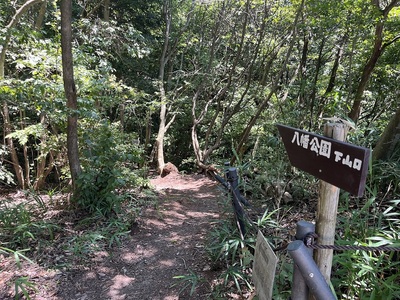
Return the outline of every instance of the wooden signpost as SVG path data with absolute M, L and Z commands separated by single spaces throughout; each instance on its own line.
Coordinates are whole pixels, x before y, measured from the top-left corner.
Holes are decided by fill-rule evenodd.
M 331 184 L 349 192 L 354 195 L 359 197 L 363 195 L 367 175 L 370 153 L 369 149 L 308 132 L 283 125 L 277 125 L 280 134 L 292 165 L 310 174 Z
M 322 136 L 283 125 L 277 125 L 280 134 L 292 165 L 321 179 L 320 190 L 317 209 L 316 232 L 318 236 L 318 243 L 324 245 L 333 245 L 334 241 L 336 222 L 337 209 L 340 189 L 345 190 L 358 197 L 362 196 L 364 192 L 369 163 L 370 151 L 369 149 L 357 146 L 344 142 L 347 130 L 346 125 L 341 123 L 327 123 L 324 129 L 326 136 Z M 329 282 L 331 271 L 333 255 L 333 251 L 328 249 L 319 249 L 315 254 L 314 258 L 317 265 L 326 281 Z
M 318 202 L 316 226 L 315 226 L 319 244 L 330 245 L 334 243 L 338 199 L 340 188 L 360 198 L 364 192 L 369 163 L 370 151 L 369 149 L 344 142 L 347 130 L 345 124 L 339 123 L 328 123 L 325 127 L 325 136 L 319 135 L 302 130 L 278 124 L 277 126 L 292 165 L 322 180 Z M 261 233 L 258 234 L 256 247 L 253 274 L 257 294 L 261 300 L 271 299 L 273 282 L 277 259 L 267 243 Z M 332 250 L 319 249 L 315 256 L 315 261 L 325 280 L 329 283 L 333 254 Z

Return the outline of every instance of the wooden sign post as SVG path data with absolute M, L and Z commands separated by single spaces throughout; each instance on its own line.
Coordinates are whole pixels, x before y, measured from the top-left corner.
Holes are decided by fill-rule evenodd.
M 318 243 L 322 245 L 333 245 L 335 236 L 337 212 L 340 189 L 333 185 L 324 181 L 321 181 L 317 208 L 316 223 L 316 233 L 318 236 Z M 314 259 L 319 269 L 327 282 L 330 282 L 331 271 L 333 258 L 333 250 L 327 249 L 319 249 L 314 252 Z M 339 124 L 327 123 L 324 128 L 324 136 L 332 138 L 341 141 L 345 141 L 347 136 L 348 129 L 345 124 Z
M 359 197 L 363 195 L 368 169 L 370 153 L 369 149 L 349 144 L 344 142 L 347 131 L 346 125 L 341 123 L 330 123 L 325 126 L 325 137 L 301 130 L 282 125 L 277 125 L 280 134 L 292 165 L 317 177 L 323 180 L 320 184 L 320 192 L 317 210 L 316 229 L 319 244 L 330 245 L 334 243 L 337 209 L 340 189 L 343 189 Z M 316 253 L 315 260 L 327 282 L 329 282 L 330 278 L 333 254 L 332 250 L 319 250 Z

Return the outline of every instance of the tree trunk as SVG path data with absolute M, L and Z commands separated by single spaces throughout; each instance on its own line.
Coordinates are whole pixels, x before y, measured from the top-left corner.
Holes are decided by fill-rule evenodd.
M 298 100 L 299 104 L 302 105 L 306 103 L 306 99 L 305 94 L 307 78 L 306 79 L 307 65 L 308 53 L 309 49 L 310 35 L 306 32 L 303 39 L 303 44 L 302 55 L 300 63 L 300 68 L 299 66 L 300 71 L 299 76 L 300 74 L 300 87 L 299 91 Z
M 165 165 L 164 152 L 164 139 L 166 131 L 166 114 L 167 108 L 165 103 L 162 103 L 161 105 L 159 117 L 160 121 L 158 132 L 155 145 L 156 150 L 155 152 L 157 163 L 157 170 L 159 174 L 162 174 L 163 169 Z M 162 83 L 159 84 L 162 85 Z
M 160 100 L 161 104 L 159 117 L 160 121 L 158 132 L 155 144 L 155 152 L 157 164 L 157 170 L 159 174 L 162 174 L 163 169 L 165 165 L 164 154 L 164 139 L 166 131 L 167 100 L 165 92 L 164 83 L 165 68 L 168 60 L 167 54 L 169 46 L 170 33 L 171 27 L 171 19 L 172 17 L 170 4 L 168 0 L 165 0 L 164 3 L 163 10 L 165 21 L 164 41 L 163 50 L 160 58 L 159 79 L 159 84 Z
M 325 96 L 332 92 L 335 86 L 336 78 L 338 69 L 343 55 L 344 49 L 344 44 L 345 46 L 347 40 L 347 36 L 345 36 L 342 40 L 338 47 L 335 57 L 334 63 L 331 71 L 330 76 L 329 82 L 325 92 Z
M 363 95 L 373 71 L 379 58 L 382 54 L 385 48 L 400 38 L 398 35 L 393 39 L 387 43 L 383 43 L 383 35 L 384 25 L 389 13 L 395 6 L 400 0 L 392 0 L 384 10 L 381 10 L 379 0 L 374 0 L 373 3 L 382 15 L 379 20 L 375 27 L 375 39 L 373 49 L 371 54 L 363 70 L 360 81 L 357 88 L 354 99 L 353 104 L 349 116 L 352 120 L 356 122 L 359 118 L 361 107 L 361 103 Z
M 49 174 L 53 167 L 53 155 L 50 150 L 47 154 L 44 150 L 47 145 L 47 133 L 44 129 L 40 139 L 40 147 L 37 160 L 36 169 L 36 177 L 35 181 L 33 185 L 34 190 L 40 190 L 44 186 L 46 178 Z M 45 114 L 41 112 L 40 118 L 40 122 L 45 129 L 46 118 Z M 46 167 L 47 157 L 49 156 L 50 160 L 47 169 Z
M 238 144 L 236 148 L 236 152 L 241 156 L 244 152 L 245 148 L 245 144 L 249 138 L 251 130 L 264 110 L 265 110 L 268 105 L 271 98 L 278 89 L 279 85 L 279 81 L 286 68 L 287 64 L 292 53 L 292 51 L 295 41 L 297 33 L 297 28 L 300 15 L 303 9 L 305 0 L 302 1 L 299 7 L 293 24 L 291 40 L 287 50 L 285 60 L 282 65 L 271 86 L 269 94 L 265 98 L 258 107 L 256 113 L 252 117 L 245 128 L 242 133 Z M 230 162 L 232 166 L 236 160 L 236 156 L 233 155 Z
M 30 173 L 30 168 L 31 170 L 30 163 L 28 153 L 28 148 L 26 143 L 25 143 L 21 145 L 23 150 L 24 164 L 25 186 L 29 188 L 31 186 Z M 24 130 L 26 126 L 25 127 L 25 122 L 24 122 L 26 118 L 25 112 L 22 108 L 19 112 L 20 114 L 20 130 Z
M 195 153 L 197 166 L 205 170 L 209 170 L 214 167 L 208 165 L 208 158 L 211 156 L 212 152 L 220 147 L 225 128 L 234 115 L 242 109 L 247 94 L 250 88 L 253 71 L 260 53 L 260 48 L 265 34 L 266 18 L 263 21 L 258 32 L 257 41 L 253 49 L 250 61 L 245 69 L 241 74 L 246 74 L 247 79 L 238 101 L 234 104 L 232 98 L 228 101 L 224 98 L 229 98 L 226 95 L 230 88 L 235 85 L 235 80 L 240 77 L 235 77 L 238 71 L 238 67 L 246 54 L 245 48 L 248 31 L 248 22 L 250 18 L 250 11 L 251 1 L 247 0 L 246 3 L 245 13 L 243 13 L 243 21 L 240 22 L 240 35 L 233 39 L 238 40 L 238 48 L 235 53 L 232 63 L 226 68 L 226 72 L 218 77 L 224 78 L 224 82 L 218 91 L 213 93 L 215 96 L 210 96 L 209 100 L 204 103 L 202 109 L 197 109 L 198 100 L 204 89 L 204 84 L 201 83 L 192 99 L 192 145 Z M 212 30 L 213 34 L 212 44 L 209 48 L 209 53 L 208 64 L 206 70 L 201 72 L 212 78 L 213 73 L 212 66 L 215 56 L 216 50 L 219 46 L 220 34 L 220 22 L 215 22 L 215 26 Z M 197 132 L 199 126 L 203 121 L 208 113 L 209 107 L 215 103 L 217 107 L 208 126 L 204 140 L 204 146 L 200 147 Z M 222 19 L 225 14 L 225 7 L 221 7 L 218 17 Z M 218 129 L 216 129 L 217 119 L 222 114 Z M 266 8 L 263 15 L 267 15 Z M 232 36 L 236 35 L 235 31 Z M 221 102 L 225 99 L 225 103 Z
M 64 86 L 65 93 L 67 100 L 67 107 L 69 112 L 67 126 L 67 149 L 73 189 L 74 194 L 77 190 L 76 185 L 76 180 L 81 172 L 81 168 L 79 158 L 78 139 L 77 122 L 78 124 L 77 109 L 77 94 L 74 80 L 72 48 L 72 30 L 71 26 L 72 18 L 72 0 L 61 0 L 61 35 L 62 57 L 62 62 Z
M 164 0 L 163 8 L 163 12 L 165 20 L 164 42 L 163 49 L 160 59 L 159 78 L 160 106 L 160 116 L 159 114 L 160 122 L 158 132 L 155 144 L 155 154 L 157 162 L 157 170 L 161 175 L 165 165 L 164 152 L 164 141 L 165 135 L 168 129 L 175 120 L 175 115 L 167 122 L 167 115 L 168 111 L 167 104 L 168 100 L 166 95 L 165 80 L 165 69 L 169 60 L 171 60 L 171 56 L 174 52 L 170 46 L 170 38 L 172 22 L 172 5 L 170 0 Z M 188 16 L 186 25 L 181 28 L 181 31 L 176 39 L 176 45 L 183 31 L 187 26 L 189 22 L 189 14 Z
M 321 67 L 323 63 L 323 51 L 325 44 L 326 38 L 324 37 L 323 36 L 319 50 L 319 52 L 314 73 L 314 77 L 312 85 L 312 90 L 310 96 L 310 113 L 309 128 L 312 129 L 314 123 L 313 122 L 313 117 L 316 104 L 317 86 L 319 74 Z
M 39 11 L 38 16 L 35 23 L 35 28 L 36 30 L 40 30 L 42 27 L 43 22 L 44 20 L 47 7 L 47 0 L 43 0 L 43 2 L 41 6 Z
M 149 109 L 146 114 L 146 122 L 145 137 L 145 141 L 144 146 L 145 144 L 145 148 L 147 151 L 150 144 L 151 134 L 152 131 L 151 128 L 152 127 L 151 116 L 152 115 Z
M 17 180 L 19 188 L 25 189 L 26 187 L 25 181 L 24 178 L 23 170 L 19 162 L 18 156 L 13 142 L 12 138 L 7 138 L 7 135 L 11 134 L 12 130 L 7 101 L 3 100 L 3 107 L 2 112 L 4 124 L 4 132 L 5 142 L 9 151 L 11 156 L 11 160 Z
M 105 22 L 109 22 L 110 18 L 110 0 L 104 0 L 104 8 L 103 10 L 104 14 L 103 12 L 104 20 Z
M 400 108 L 398 108 L 396 112 L 391 119 L 381 136 L 373 151 L 372 158 L 374 160 L 384 160 L 389 158 L 393 153 L 394 155 L 395 150 L 399 151 L 400 147 Z

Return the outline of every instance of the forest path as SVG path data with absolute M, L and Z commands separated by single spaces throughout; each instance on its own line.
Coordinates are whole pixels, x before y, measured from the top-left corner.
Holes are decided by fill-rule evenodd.
M 159 193 L 160 198 L 158 206 L 146 209 L 143 213 L 129 238 L 111 253 L 98 253 L 89 269 L 69 273 L 67 278 L 61 282 L 59 288 L 58 299 L 69 300 L 99 300 L 103 299 L 118 300 L 123 299 L 154 300 L 161 299 L 165 300 L 186 299 L 210 299 L 212 285 L 218 274 L 211 270 L 211 265 L 206 252 L 206 243 L 207 236 L 213 224 L 219 219 L 222 208 L 222 194 L 216 183 L 201 175 L 195 175 L 185 176 L 177 174 L 170 174 L 163 178 L 158 177 L 150 181 Z M 202 280 L 197 284 L 194 294 L 190 296 L 191 284 L 182 292 L 183 285 L 174 276 L 194 274 Z

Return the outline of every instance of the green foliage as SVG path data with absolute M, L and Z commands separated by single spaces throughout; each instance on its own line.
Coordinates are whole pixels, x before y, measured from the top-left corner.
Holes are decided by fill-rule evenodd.
M 89 231 L 80 235 L 74 236 L 70 239 L 68 251 L 72 254 L 77 257 L 81 257 L 81 260 L 85 258 L 93 252 L 98 251 L 104 247 L 104 243 L 106 238 L 99 232 L 91 232 Z
M 29 251 L 29 249 L 18 250 L 14 250 L 0 246 L 0 253 L 8 255 L 11 254 L 13 255 L 15 262 L 18 268 L 21 268 L 21 258 L 31 263 L 32 263 L 32 261 L 22 253 L 25 252 Z
M 41 218 L 36 205 L 29 203 L 12 204 L 11 202 L 6 200 L 0 204 L 0 235 L 2 242 L 10 248 L 28 247 L 39 239 L 45 237 L 51 241 L 54 237 L 54 232 L 58 230 L 58 226 Z
M 400 291 L 398 284 L 400 277 L 397 271 L 400 265 L 400 262 L 395 252 L 386 252 L 376 251 L 372 252 L 360 251 L 345 251 L 334 256 L 334 268 L 332 282 L 339 296 L 349 299 L 395 299 L 399 297 Z M 342 233 L 337 236 L 337 244 L 349 244 L 349 242 L 359 245 L 363 245 L 376 247 L 384 245 L 398 247 L 400 244 L 400 237 L 398 233 L 400 229 L 399 215 L 400 217 L 399 200 L 379 200 L 376 188 L 368 188 L 368 197 L 365 203 L 357 199 L 345 198 L 345 205 L 340 208 L 338 232 Z
M 75 259 L 83 262 L 87 260 L 90 255 L 97 251 L 108 250 L 116 246 L 120 246 L 124 239 L 129 235 L 136 220 L 142 209 L 154 201 L 143 195 L 138 195 L 136 191 L 133 193 L 124 192 L 123 198 L 123 210 L 110 217 L 106 218 L 100 213 L 87 216 L 83 218 L 75 225 L 76 229 L 76 233 L 70 237 L 63 247 L 67 252 L 72 254 Z
M 30 298 L 29 294 L 29 290 L 36 290 L 35 286 L 36 284 L 32 282 L 30 282 L 28 277 L 19 277 L 15 279 L 14 284 L 15 295 L 14 299 L 20 299 L 20 291 L 22 292 L 25 298 L 25 299 L 29 300 Z M 14 251 L 8 248 L 2 247 L 0 245 L 0 254 L 4 254 L 8 255 L 12 254 L 14 258 L 15 263 L 20 270 L 21 266 L 21 258 L 27 261 L 28 262 L 33 263 L 29 258 L 22 254 L 24 252 L 29 251 L 29 249 L 19 250 Z
M 249 275 L 243 272 L 243 268 L 239 267 L 241 266 L 231 265 L 233 266 L 229 266 L 223 273 L 222 276 L 224 280 L 224 285 L 227 286 L 231 279 L 234 283 L 237 290 L 242 295 L 242 291 L 241 284 L 245 283 L 246 287 L 251 290 L 252 288 L 252 284 L 251 286 Z
M 118 194 L 118 189 L 121 188 L 135 185 L 138 176 L 122 176 L 128 172 L 134 173 L 135 164 L 141 163 L 141 151 L 135 143 L 133 136 L 127 135 L 120 132 L 117 124 L 113 125 L 103 122 L 104 123 L 94 124 L 94 127 L 88 129 L 83 133 L 85 146 L 83 151 L 84 157 L 82 161 L 83 172 L 78 179 L 79 196 L 75 199 L 77 206 L 84 209 L 91 213 L 98 213 L 104 216 L 110 216 L 113 212 L 118 214 L 123 197 Z M 126 143 L 126 140 L 131 140 L 131 143 Z
M 391 195 L 391 194 L 396 195 L 400 195 L 400 159 L 393 159 L 395 160 L 383 161 L 379 161 L 375 162 L 372 166 L 371 175 L 369 179 L 369 185 L 374 188 L 385 193 Z
M 36 290 L 35 286 L 36 284 L 32 282 L 29 281 L 29 277 L 20 277 L 15 280 L 15 299 L 18 300 L 20 299 L 20 290 L 24 296 L 25 299 L 30 300 L 29 291 L 31 289 Z
M 221 222 L 220 226 L 215 228 L 211 233 L 209 239 L 209 243 L 207 247 L 207 252 L 213 263 L 215 269 L 224 266 L 221 276 L 224 286 L 227 287 L 231 281 L 233 282 L 237 290 L 242 294 L 242 285 L 244 284 L 248 289 L 252 288 L 250 283 L 251 281 L 248 270 L 251 266 L 253 259 L 253 257 L 248 247 L 254 248 L 254 239 L 241 240 L 237 227 L 232 228 L 232 224 L 230 225 L 226 222 Z
M 290 298 L 291 293 L 293 273 L 293 263 L 291 259 L 284 255 L 281 255 L 277 267 L 275 275 L 273 293 L 273 299 L 282 300 Z
M 194 293 L 198 284 L 206 280 L 204 280 L 204 279 L 195 273 L 193 271 L 189 270 L 190 273 L 186 275 L 182 275 L 174 276 L 173 278 L 179 281 L 178 282 L 172 286 L 178 285 L 182 286 L 180 292 L 179 290 L 179 294 L 180 294 L 187 289 L 190 288 L 190 293 L 188 294 L 192 297 Z
M 244 286 L 248 290 L 252 290 L 252 288 L 249 270 L 252 266 L 253 260 L 253 255 L 255 247 L 255 239 L 252 232 L 249 232 L 250 236 L 244 240 L 240 237 L 237 226 L 230 221 L 225 220 L 216 224 L 212 231 L 210 233 L 206 250 L 213 263 L 213 268 L 218 269 L 222 268 L 221 277 L 225 290 L 232 282 L 237 292 L 242 293 L 242 289 Z M 275 212 L 269 213 L 267 211 L 256 221 L 260 229 L 271 226 L 276 229 L 276 224 L 272 217 Z M 219 290 L 222 288 L 218 288 L 215 290 Z M 219 293 L 223 293 L 221 290 Z
M 15 184 L 14 180 L 13 175 L 6 167 L 3 163 L 3 161 L 0 161 L 0 183 L 8 185 L 13 184 Z M 8 152 L 5 145 L 1 145 L 0 148 L 0 157 L 6 156 L 8 153 Z
M 307 1 L 303 11 L 298 11 L 301 1 L 255 1 L 171 1 L 172 17 L 168 58 L 166 64 L 165 84 L 170 114 L 175 114 L 178 121 L 170 127 L 165 142 L 166 156 L 186 170 L 193 170 L 195 165 L 192 151 L 190 129 L 194 122 L 193 113 L 199 117 L 198 136 L 203 153 L 210 149 L 214 151 L 206 162 L 224 162 L 231 157 L 245 128 L 269 93 L 273 94 L 253 127 L 241 153 L 235 153 L 242 178 L 240 186 L 254 203 L 267 208 L 256 222 L 257 228 L 277 228 L 280 214 L 293 204 L 281 203 L 283 192 L 290 192 L 296 202 L 308 208 L 309 200 L 316 198 L 316 181 L 302 173 L 291 169 L 274 124 L 278 122 L 320 132 L 322 117 L 345 116 L 349 112 L 360 75 L 370 54 L 375 36 L 374 26 L 379 20 L 381 12 L 369 1 Z M 83 256 L 98 246 L 112 246 L 120 243 L 140 208 L 136 196 L 125 192 L 127 188 L 148 185 L 146 177 L 146 155 L 136 141 L 153 141 L 158 121 L 159 95 L 155 92 L 159 78 L 159 62 L 164 42 L 164 21 L 160 12 L 163 1 L 122 1 L 113 2 L 110 22 L 101 21 L 101 10 L 95 10 L 92 0 L 74 6 L 74 68 L 78 99 L 80 152 L 83 171 L 78 181 L 80 193 L 74 201 L 91 214 L 85 221 L 103 224 L 105 229 L 89 231 L 70 239 L 72 252 Z M 66 119 L 70 112 L 66 109 L 62 78 L 59 18 L 56 1 L 48 4 L 45 26 L 39 31 L 31 28 L 37 11 L 33 8 L 20 19 L 18 26 L 13 30 L 5 61 L 5 79 L 0 82 L 0 99 L 9 105 L 12 133 L 7 136 L 14 140 L 18 158 L 25 158 L 22 145 L 26 146 L 27 157 L 25 173 L 35 178 L 39 160 L 46 159 L 53 168 L 50 181 L 59 183 L 60 169 L 67 170 L 66 148 Z M 365 244 L 396 241 L 398 229 L 399 162 L 397 153 L 387 161 L 374 163 L 368 183 L 369 189 L 366 199 L 349 199 L 347 194 L 342 194 L 341 223 L 341 240 Z M 399 107 L 399 47 L 394 43 L 386 47 L 375 68 L 362 100 L 362 114 L 355 131 L 350 134 L 349 142 L 373 148 L 394 110 Z M 390 253 L 375 257 L 368 253 L 343 253 L 338 256 L 336 267 L 343 283 L 335 282 L 342 292 L 356 297 L 357 289 L 366 288 L 370 298 L 378 297 L 379 290 L 385 298 L 398 298 L 398 291 L 392 288 L 398 278 L 390 272 L 398 266 Z M 48 207 L 39 194 L 30 191 L 26 194 L 33 199 L 33 204 L 0 202 L 0 236 L 7 247 L 27 247 L 44 237 L 51 240 L 59 227 L 41 217 Z M 207 249 L 216 265 L 227 264 L 224 281 L 231 280 L 238 289 L 247 284 L 247 268 L 250 257 L 247 247 L 253 242 L 241 240 L 231 223 L 223 223 L 212 233 L 213 241 Z M 4 41 L 6 26 L 22 1 L 3 1 L 0 5 L 0 45 Z M 0 149 L 0 182 L 14 184 L 9 149 L 3 144 Z M 384 43 L 397 37 L 399 26 L 399 7 L 394 7 L 384 27 Z M 280 297 L 286 296 L 289 267 L 282 261 L 277 277 Z M 193 273 L 180 278 L 192 288 L 197 279 Z M 131 212 L 128 216 L 123 216 L 121 208 L 125 204 Z M 288 54 L 289 46 L 293 42 L 294 50 Z M 297 12 L 301 21 L 295 25 Z M 104 216 L 111 218 L 104 224 Z M 332 90 L 327 91 L 332 80 Z M 336 59 L 338 64 L 334 75 Z
M 275 210 L 270 212 L 268 211 L 270 210 L 266 209 L 263 215 L 257 219 L 257 223 L 256 224 L 259 229 L 266 229 L 277 228 L 278 226 L 278 225 L 275 219 L 273 218 L 276 213 L 277 215 L 278 210 Z

